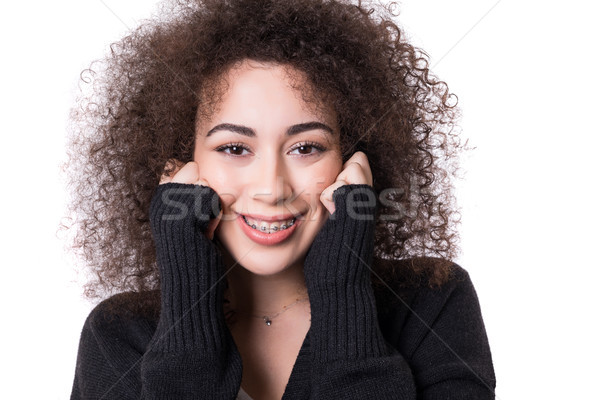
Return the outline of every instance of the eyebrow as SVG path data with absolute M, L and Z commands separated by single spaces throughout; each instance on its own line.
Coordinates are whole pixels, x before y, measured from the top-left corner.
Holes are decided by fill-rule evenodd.
M 286 130 L 286 135 L 291 136 L 307 131 L 316 130 L 324 130 L 333 136 L 333 129 L 327 125 L 323 123 L 315 121 L 292 125 Z M 227 123 L 217 125 L 209 130 L 205 137 L 208 137 L 218 131 L 231 131 L 249 137 L 255 137 L 256 133 L 253 129 L 245 126 Z

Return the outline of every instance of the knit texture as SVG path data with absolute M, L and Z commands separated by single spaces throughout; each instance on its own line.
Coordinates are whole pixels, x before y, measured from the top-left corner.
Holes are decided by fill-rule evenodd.
M 309 297 L 311 301 L 311 325 L 316 333 L 312 344 L 315 361 L 321 362 L 382 356 L 387 353 L 386 345 L 377 325 L 377 312 L 370 277 L 370 270 L 374 244 L 374 233 L 376 206 L 376 196 L 370 185 L 345 185 L 335 190 L 333 196 L 335 211 L 326 222 L 316 237 L 306 257 L 304 270 Z
M 453 278 L 441 288 L 404 288 L 401 282 L 387 282 L 399 301 L 382 307 L 370 284 L 370 266 L 373 252 L 374 208 L 372 189 L 366 185 L 347 185 L 334 191 L 335 210 L 316 237 L 305 259 L 305 276 L 311 304 L 311 326 L 303 342 L 282 399 L 494 399 L 495 379 L 489 347 L 476 294 L 467 273 L 456 265 Z M 129 311 L 136 298 L 152 295 L 147 293 L 116 295 L 100 304 L 89 314 L 82 331 L 71 399 L 235 399 L 241 384 L 242 360 L 224 319 L 223 303 L 224 273 L 218 249 L 204 234 L 209 221 L 218 213 L 218 198 L 211 188 L 169 182 L 158 187 L 152 200 L 150 214 L 161 279 L 160 317 Z
M 228 398 L 235 394 L 241 380 L 242 367 L 241 358 L 225 322 L 223 311 L 223 294 L 225 286 L 225 272 L 218 248 L 204 235 L 209 223 L 219 212 L 218 196 L 211 188 L 192 184 L 167 183 L 158 186 L 153 196 L 150 207 L 150 223 L 156 247 L 156 252 L 161 282 L 161 311 L 156 331 L 151 340 L 149 350 L 145 353 L 141 364 L 143 385 L 142 391 L 146 398 L 197 398 L 198 391 L 210 398 Z
M 153 342 L 155 350 L 168 352 L 179 349 L 192 349 L 200 347 L 211 352 L 220 351 L 226 340 L 224 333 L 224 320 L 221 316 L 222 306 L 222 293 L 224 286 L 224 271 L 218 249 L 205 235 L 209 220 L 215 216 L 213 200 L 217 194 L 210 188 L 191 184 L 167 183 L 158 186 L 152 199 L 150 210 L 151 227 L 156 246 L 157 262 L 160 271 L 162 299 L 161 314 L 158 328 L 162 335 L 156 336 Z

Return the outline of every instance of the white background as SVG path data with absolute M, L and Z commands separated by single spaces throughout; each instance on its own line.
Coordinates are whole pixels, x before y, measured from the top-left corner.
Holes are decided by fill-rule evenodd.
M 434 72 L 458 95 L 463 114 L 462 125 L 464 138 L 477 148 L 464 160 L 465 177 L 458 192 L 463 210 L 463 255 L 458 262 L 469 271 L 478 292 L 494 358 L 499 399 L 534 399 L 600 398 L 596 388 L 600 359 L 597 282 L 600 275 L 597 255 L 600 223 L 597 200 L 599 131 L 597 119 L 599 102 L 598 13 L 591 2 L 483 0 L 412 0 L 400 4 L 400 21 L 415 43 L 430 54 Z M 0 13 L 1 157 L 4 166 L 0 200 L 1 219 L 0 338 L 0 399 L 66 399 L 71 389 L 80 329 L 92 305 L 81 298 L 81 279 L 55 234 L 66 205 L 57 165 L 63 159 L 67 114 L 76 94 L 79 72 L 104 53 L 109 43 L 116 40 L 154 9 L 156 1 L 75 0 L 4 2 Z

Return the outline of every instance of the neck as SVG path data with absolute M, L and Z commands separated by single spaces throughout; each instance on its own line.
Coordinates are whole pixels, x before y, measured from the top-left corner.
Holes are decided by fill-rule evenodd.
M 270 275 L 259 275 L 247 270 L 242 266 L 238 264 L 227 275 L 229 289 L 225 292 L 225 296 L 229 301 L 230 308 L 252 314 L 275 314 L 298 299 L 307 297 L 304 275 L 302 265 L 294 265 L 276 274 Z

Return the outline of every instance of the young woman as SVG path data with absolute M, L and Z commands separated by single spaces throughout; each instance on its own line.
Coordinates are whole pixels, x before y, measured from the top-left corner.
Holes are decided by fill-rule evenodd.
M 430 76 L 426 59 L 406 41 L 385 8 L 373 9 L 343 1 L 223 0 L 176 3 L 163 20 L 150 21 L 112 47 L 101 77 L 94 80 L 95 91 L 73 116 L 83 128 L 74 135 L 70 165 L 75 186 L 74 211 L 81 214 L 75 243 L 97 274 L 87 287 L 89 296 L 98 296 L 110 289 L 120 291 L 95 307 L 83 327 L 71 399 L 309 399 L 386 399 L 493 398 L 495 382 L 490 352 L 476 294 L 465 270 L 450 261 L 457 251 L 450 177 L 460 143 L 451 131 L 455 111 L 445 84 Z

